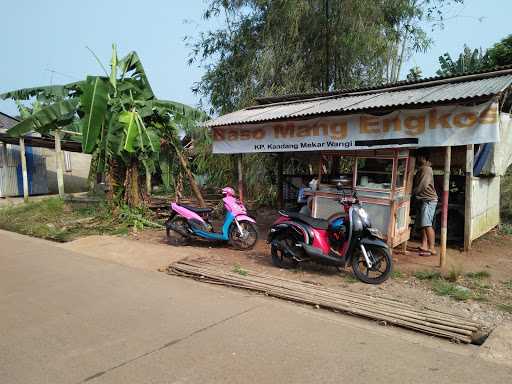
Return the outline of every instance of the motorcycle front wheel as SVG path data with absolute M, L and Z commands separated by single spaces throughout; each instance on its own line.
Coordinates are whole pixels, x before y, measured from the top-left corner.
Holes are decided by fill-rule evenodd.
M 249 221 L 243 220 L 238 222 L 242 232 L 241 234 L 238 227 L 235 222 L 231 227 L 229 234 L 229 242 L 235 249 L 242 250 L 247 250 L 252 249 L 255 245 L 257 241 L 258 237 L 258 233 L 256 225 Z
M 392 271 L 392 258 L 388 249 L 371 245 L 366 245 L 365 248 L 368 256 L 372 258 L 374 262 L 371 268 L 368 268 L 363 252 L 359 248 L 355 249 L 352 259 L 352 269 L 356 277 L 363 282 L 370 284 L 380 284 L 387 280 Z

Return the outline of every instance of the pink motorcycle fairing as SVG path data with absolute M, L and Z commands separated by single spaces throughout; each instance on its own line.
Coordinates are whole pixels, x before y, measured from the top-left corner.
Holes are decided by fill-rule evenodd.
M 246 220 L 250 222 L 256 223 L 256 221 L 252 218 L 247 215 L 247 211 L 243 203 L 233 196 L 227 196 L 223 198 L 224 205 L 227 211 L 231 212 L 234 217 L 235 217 L 237 221 L 241 221 Z
M 190 219 L 194 219 L 199 221 L 203 223 L 205 223 L 203 219 L 196 213 L 178 205 L 178 204 L 173 202 L 171 205 L 172 210 L 173 210 L 188 220 Z
M 247 211 L 244 205 L 239 200 L 232 196 L 227 196 L 223 198 L 224 205 L 227 211 L 232 213 L 231 214 L 235 217 L 237 221 L 241 221 L 246 220 L 253 223 L 257 222 L 252 218 L 247 215 Z M 176 202 L 171 203 L 171 207 L 174 211 L 188 220 L 191 219 L 199 220 L 201 222 L 205 223 L 202 217 L 196 213 L 177 204 Z
M 236 216 L 236 220 L 239 221 L 248 221 L 254 223 L 256 223 L 256 221 L 252 218 L 246 215 L 241 214 L 241 215 Z

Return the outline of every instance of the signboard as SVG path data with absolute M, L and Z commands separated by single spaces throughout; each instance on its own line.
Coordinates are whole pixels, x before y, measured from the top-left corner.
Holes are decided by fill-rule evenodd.
M 495 142 L 499 142 L 498 104 L 494 101 L 474 106 L 441 106 L 427 109 L 407 110 L 398 110 L 386 115 L 379 116 L 367 114 L 317 117 L 313 119 L 238 125 L 212 128 L 213 153 L 243 153 L 346 150 L 401 147 L 451 146 Z

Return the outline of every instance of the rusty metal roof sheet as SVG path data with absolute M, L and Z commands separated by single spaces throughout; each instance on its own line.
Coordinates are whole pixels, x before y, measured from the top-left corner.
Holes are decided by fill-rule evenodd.
M 255 106 L 221 116 L 206 123 L 208 127 L 224 126 L 238 124 L 249 124 L 275 120 L 292 119 L 329 113 L 371 110 L 389 108 L 400 106 L 410 106 L 437 103 L 476 98 L 495 95 L 501 92 L 512 84 L 512 74 L 509 70 L 506 74 L 500 74 L 483 78 L 472 78 L 468 80 L 462 80 L 456 77 L 452 79 L 429 83 L 425 82 L 410 88 L 398 87 L 390 87 L 361 92 L 353 91 L 344 94 L 282 102 Z
M 20 121 L 2 112 L 0 112 L 0 132 L 4 132 L 15 125 Z

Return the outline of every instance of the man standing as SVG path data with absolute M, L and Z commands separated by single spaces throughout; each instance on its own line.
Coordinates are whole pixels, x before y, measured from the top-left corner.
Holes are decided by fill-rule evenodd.
M 433 224 L 438 198 L 434 185 L 433 172 L 431 167 L 430 156 L 429 152 L 424 149 L 419 149 L 416 156 L 418 164 L 418 169 L 415 178 L 415 185 L 413 192 L 419 205 L 418 214 L 416 220 L 418 228 L 421 228 L 422 240 L 422 244 L 419 248 L 420 254 L 427 256 L 432 255 L 436 255 L 435 244 L 435 232 L 433 228 Z

